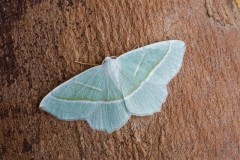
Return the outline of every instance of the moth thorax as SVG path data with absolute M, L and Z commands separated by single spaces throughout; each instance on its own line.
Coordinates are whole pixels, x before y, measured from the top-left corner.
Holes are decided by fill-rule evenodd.
M 106 74 L 113 79 L 116 79 L 114 80 L 118 79 L 118 61 L 115 59 L 107 58 L 109 59 L 105 59 L 105 61 L 103 65 L 103 67 L 105 71 Z

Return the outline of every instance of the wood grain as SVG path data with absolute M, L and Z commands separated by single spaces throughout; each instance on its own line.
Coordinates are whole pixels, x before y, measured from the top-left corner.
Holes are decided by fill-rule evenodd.
M 101 1 L 67 0 L 54 0 L 50 2 L 45 0 L 26 1 L 0 1 L 0 160 L 23 159 L 200 159 L 219 160 L 240 159 L 240 35 L 240 10 L 237 5 L 237 1 L 225 0 L 218 1 L 214 0 L 191 1 L 171 0 L 145 0 L 139 1 L 133 0 Z M 44 96 L 56 86 L 75 75 L 89 68 L 89 66 L 84 66 L 73 62 L 77 60 L 90 63 L 101 63 L 106 55 L 117 56 L 134 48 L 139 47 L 155 42 L 170 39 L 183 39 L 188 46 L 181 71 L 168 87 L 169 95 L 160 113 L 144 117 L 132 117 L 125 126 L 113 134 L 109 134 L 92 130 L 85 121 L 71 122 L 60 121 L 39 109 L 39 103 Z

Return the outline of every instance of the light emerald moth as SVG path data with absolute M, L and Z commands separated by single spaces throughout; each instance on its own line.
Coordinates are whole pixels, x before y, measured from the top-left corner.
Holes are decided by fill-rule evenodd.
M 110 133 L 120 128 L 125 124 L 126 124 L 131 115 L 142 116 L 150 115 L 161 110 L 161 106 L 165 101 L 168 93 L 166 85 L 179 71 L 181 67 L 185 50 L 185 45 L 183 41 L 177 40 L 170 40 L 155 43 L 130 51 L 114 59 L 110 57 L 106 57 L 103 62 L 103 64 L 89 69 L 65 82 L 54 89 L 44 97 L 40 104 L 41 108 L 61 120 L 65 120 L 69 121 L 76 120 L 86 120 L 92 128 Z

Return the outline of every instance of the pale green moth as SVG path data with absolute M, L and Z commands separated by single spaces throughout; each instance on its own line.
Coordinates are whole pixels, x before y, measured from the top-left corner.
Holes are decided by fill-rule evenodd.
M 86 120 L 92 128 L 110 133 L 120 128 L 127 122 L 131 115 L 143 116 L 147 115 L 151 115 L 155 112 L 159 112 L 163 103 L 165 102 L 167 95 L 167 84 L 179 71 L 181 67 L 185 50 L 185 45 L 183 41 L 175 40 L 170 40 L 156 43 L 139 48 L 128 52 L 114 59 L 110 57 L 106 57 L 103 64 L 92 68 L 74 77 L 62 84 L 46 95 L 40 104 L 41 108 L 59 119 L 68 121 L 75 120 Z

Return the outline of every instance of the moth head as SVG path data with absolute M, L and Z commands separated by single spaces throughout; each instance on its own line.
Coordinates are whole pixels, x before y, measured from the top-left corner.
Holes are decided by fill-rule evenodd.
M 103 61 L 102 64 L 107 63 L 105 62 L 109 61 L 113 59 L 116 59 L 116 56 L 109 56 L 111 57 L 107 56 Z

